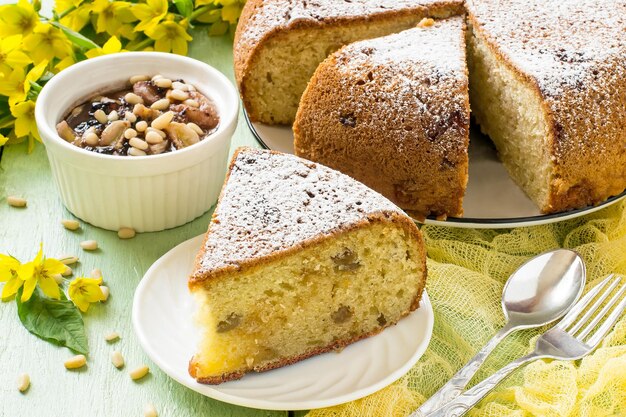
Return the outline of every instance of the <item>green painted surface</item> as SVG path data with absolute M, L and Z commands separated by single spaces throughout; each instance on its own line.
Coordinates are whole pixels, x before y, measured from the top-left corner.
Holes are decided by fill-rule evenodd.
M 286 412 L 263 411 L 234 406 L 210 399 L 181 386 L 154 365 L 143 352 L 134 334 L 131 323 L 132 299 L 136 285 L 153 262 L 177 244 L 205 232 L 209 221 L 209 212 L 192 222 L 169 231 L 141 234 L 132 240 L 121 241 L 116 234 L 82 223 L 82 229 L 76 232 L 67 231 L 60 224 L 60 219 L 72 217 L 62 204 L 54 185 L 44 147 L 39 143 L 32 155 L 27 155 L 25 146 L 17 145 L 6 148 L 0 162 L 0 253 L 9 253 L 24 261 L 29 260 L 36 254 L 39 242 L 44 242 L 44 252 L 51 257 L 75 253 L 81 260 L 75 269 L 75 275 L 88 275 L 93 268 L 101 268 L 111 292 L 110 300 L 100 305 L 94 305 L 84 317 L 90 345 L 87 369 L 76 372 L 66 371 L 62 362 L 73 354 L 66 349 L 53 346 L 28 333 L 19 323 L 14 302 L 0 304 L 0 416 L 102 416 L 113 417 L 141 416 L 144 404 L 153 403 L 161 416 L 287 416 Z M 189 55 L 213 65 L 233 79 L 231 38 L 211 38 L 198 31 Z M 241 116 L 231 149 L 243 145 L 258 146 Z M 131 381 L 127 371 L 143 363 L 151 367 L 151 374 L 138 383 Z M 29 373 L 32 383 L 26 394 L 18 393 L 15 381 L 21 372 Z M 29 201 L 26 209 L 11 208 L 6 203 L 6 195 L 21 195 Z M 121 350 L 127 365 L 123 370 L 114 369 L 110 361 L 111 350 Z M 78 242 L 87 239 L 97 239 L 101 249 L 95 252 L 84 252 Z M 104 339 L 104 334 L 116 330 L 122 337 L 117 343 L 109 344 Z

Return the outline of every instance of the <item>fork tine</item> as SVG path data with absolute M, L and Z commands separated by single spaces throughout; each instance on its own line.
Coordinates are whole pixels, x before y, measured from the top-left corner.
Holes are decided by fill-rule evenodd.
M 580 319 L 576 320 L 573 326 L 567 332 L 572 335 L 578 331 L 582 326 L 586 324 L 589 319 L 593 316 L 603 303 L 620 283 L 620 278 L 613 280 L 609 287 L 600 294 L 595 302 Z M 606 312 L 603 309 L 603 313 L 598 314 L 596 317 L 597 320 L 601 319 Z M 585 336 L 582 336 L 578 338 L 581 338 Z
M 594 349 L 612 328 L 618 320 L 623 312 L 626 308 L 626 298 L 623 298 L 622 300 L 595 333 L 586 343 L 586 344 Z M 612 305 L 623 295 L 626 290 L 626 285 L 624 285 L 605 307 L 598 317 L 604 317 Z M 590 332 L 593 328 L 592 326 L 589 330 Z
M 579 301 L 576 304 L 567 314 L 556 326 L 561 329 L 564 330 L 572 324 L 576 318 L 588 305 L 595 297 L 606 285 L 614 276 L 613 273 L 606 278 L 599 284 L 590 291 Z

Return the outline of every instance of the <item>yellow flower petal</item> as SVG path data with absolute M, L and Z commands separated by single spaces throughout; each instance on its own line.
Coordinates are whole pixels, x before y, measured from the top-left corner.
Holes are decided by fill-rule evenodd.
M 33 293 L 37 283 L 37 281 L 36 277 L 34 277 L 27 280 L 25 280 L 24 285 L 23 294 L 22 292 L 21 301 L 23 302 L 27 301 L 31 298 L 32 294 Z
M 0 146 L 3 146 L 8 141 L 8 137 L 4 136 L 5 135 L 0 134 Z
M 56 259 L 52 258 L 46 258 L 43 263 L 43 268 L 47 275 L 54 275 L 63 273 L 66 269 L 66 265 Z
M 19 277 L 22 281 L 26 281 L 30 279 L 34 276 L 35 264 L 32 262 L 28 262 L 28 263 L 21 265 L 17 271 Z
M 48 276 L 42 276 L 39 280 L 39 285 L 44 294 L 51 298 L 58 299 L 60 298 L 60 293 L 58 285 L 52 277 Z
M 116 36 L 112 36 L 103 46 L 102 48 L 105 54 L 109 54 L 113 53 L 118 52 L 121 50 L 121 43 Z
M 14 276 L 7 281 L 3 288 L 0 296 L 4 302 L 9 298 L 16 294 L 19 288 L 23 285 L 24 281 Z

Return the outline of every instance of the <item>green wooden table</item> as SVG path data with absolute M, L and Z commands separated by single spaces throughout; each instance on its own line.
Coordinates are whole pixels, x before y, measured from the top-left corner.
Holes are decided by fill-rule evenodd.
M 0 253 L 10 253 L 24 262 L 33 258 L 41 241 L 48 256 L 75 254 L 81 260 L 74 269 L 75 275 L 86 276 L 94 268 L 100 268 L 111 293 L 108 302 L 92 306 L 84 317 L 90 348 L 87 367 L 79 371 L 67 371 L 62 363 L 73 353 L 64 348 L 58 348 L 35 337 L 22 327 L 18 319 L 14 302 L 0 303 L 0 417 L 37 416 L 124 416 L 141 416 L 145 403 L 153 403 L 161 416 L 288 416 L 287 412 L 262 411 L 235 406 L 213 400 L 186 388 L 171 379 L 151 362 L 141 348 L 132 328 L 131 315 L 133 296 L 136 286 L 152 263 L 177 244 L 205 232 L 210 218 L 210 212 L 183 226 L 162 232 L 140 234 L 129 240 L 120 240 L 115 232 L 106 231 L 81 222 L 83 227 L 77 232 L 66 231 L 60 223 L 61 219 L 73 217 L 63 206 L 54 184 L 44 147 L 39 143 L 31 155 L 27 154 L 24 144 L 4 148 L 0 162 Z M 214 66 L 233 79 L 232 38 L 209 38 L 204 31 L 197 31 L 189 55 Z M 233 139 L 231 151 L 241 145 L 259 146 L 240 115 L 238 128 Z M 132 382 L 127 371 L 145 362 L 152 372 L 139 382 Z M 10 208 L 6 202 L 7 195 L 18 195 L 28 199 L 28 207 L 24 209 Z M 31 387 L 24 395 L 16 389 L 16 378 L 25 371 L 31 378 Z M 110 362 L 111 350 L 120 350 L 125 357 L 126 367 L 118 371 Z M 78 242 L 92 238 L 98 241 L 100 249 L 94 252 L 82 251 Z M 115 330 L 122 336 L 118 342 L 110 344 L 104 340 L 104 334 Z

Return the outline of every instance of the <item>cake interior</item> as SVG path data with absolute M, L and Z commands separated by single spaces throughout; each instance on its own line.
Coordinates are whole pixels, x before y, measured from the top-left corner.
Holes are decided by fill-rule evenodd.
M 353 22 L 342 25 L 329 25 L 322 29 L 308 28 L 298 29 L 273 37 L 260 51 L 256 59 L 255 70 L 249 74 L 244 86 L 251 101 L 252 109 L 251 113 L 262 122 L 270 124 L 290 124 L 294 121 L 301 96 L 318 65 L 328 56 L 342 46 L 360 40 L 378 37 L 398 32 L 413 27 L 425 16 L 421 13 L 415 13 L 408 16 L 372 21 Z
M 246 272 L 210 279 L 193 290 L 199 309 L 195 317 L 203 330 L 200 346 L 190 365 L 191 374 L 204 382 L 221 382 L 220 378 L 229 374 L 268 369 L 319 353 L 321 349 L 341 346 L 395 323 L 410 311 L 424 285 L 425 272 L 419 247 L 403 228 L 374 222 L 366 227 L 347 232 L 274 262 L 255 266 Z
M 541 98 L 536 88 L 496 55 L 486 42 L 477 35 L 470 26 L 468 30 L 468 55 L 470 104 L 472 112 L 480 126 L 482 132 L 488 135 L 495 144 L 500 159 L 513 179 L 544 212 L 549 209 L 549 189 L 552 171 L 550 156 L 549 127 L 541 102 Z

